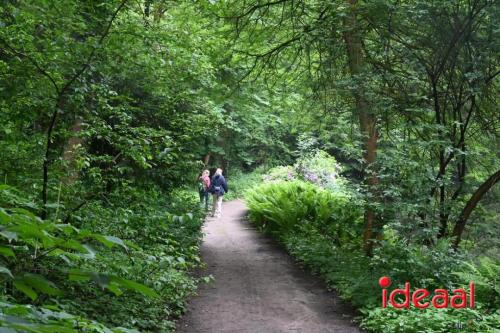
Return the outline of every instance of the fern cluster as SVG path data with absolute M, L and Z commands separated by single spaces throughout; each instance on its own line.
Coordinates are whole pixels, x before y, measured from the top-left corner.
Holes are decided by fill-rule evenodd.
M 355 203 L 354 196 L 342 191 L 332 192 L 300 180 L 274 182 L 261 185 L 248 192 L 246 198 L 247 203 L 250 209 L 250 217 L 255 223 L 266 231 L 275 235 L 287 233 L 306 223 L 312 223 L 320 230 L 332 238 L 339 245 L 355 238 L 361 227 L 362 210 Z

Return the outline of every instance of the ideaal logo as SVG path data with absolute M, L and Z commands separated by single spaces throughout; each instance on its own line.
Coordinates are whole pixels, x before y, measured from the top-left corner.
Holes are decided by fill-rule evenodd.
M 406 281 L 404 289 L 394 289 L 388 296 L 388 292 L 387 288 L 391 285 L 391 278 L 384 276 L 379 279 L 379 285 L 383 288 L 382 293 L 382 307 L 386 309 L 388 302 L 395 308 L 410 308 L 410 302 L 417 308 L 423 309 L 428 307 L 432 304 L 433 308 L 446 308 L 450 305 L 454 308 L 474 308 L 475 297 L 474 290 L 475 286 L 472 280 L 469 284 L 469 293 L 465 290 L 461 288 L 452 290 L 452 295 L 449 299 L 449 294 L 447 290 L 443 289 L 435 289 L 430 301 L 425 300 L 432 294 L 426 289 L 417 289 L 412 293 L 410 290 L 410 283 Z M 395 298 L 399 295 L 402 295 L 404 299 L 403 303 L 398 303 Z M 401 301 L 401 296 L 397 298 Z

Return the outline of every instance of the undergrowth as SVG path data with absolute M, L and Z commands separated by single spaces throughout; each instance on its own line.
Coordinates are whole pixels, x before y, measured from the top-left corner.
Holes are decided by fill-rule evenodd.
M 229 188 L 229 192 L 224 195 L 224 200 L 228 201 L 238 199 L 244 198 L 246 191 L 259 184 L 262 182 L 262 178 L 265 173 L 266 169 L 265 167 L 260 167 L 249 173 L 244 173 L 239 170 L 236 170 L 227 177 L 227 180 Z
M 8 332 L 138 332 L 171 332 L 174 328 L 174 320 L 184 312 L 186 298 L 195 291 L 199 279 L 190 275 L 190 271 L 201 263 L 198 254 L 203 213 L 199 210 L 196 196 L 190 191 L 179 190 L 169 196 L 153 186 L 147 190 L 130 187 L 125 187 L 110 193 L 102 200 L 89 202 L 67 219 L 41 221 L 34 213 L 38 207 L 22 193 L 11 187 L 1 186 L 0 194 L 0 278 L 4 288 L 0 294 L 0 325 Z
M 372 332 L 413 332 L 417 333 L 450 332 L 499 332 L 500 315 L 499 308 L 499 290 L 497 281 L 500 271 L 500 265 L 492 260 L 485 259 L 472 263 L 466 256 L 452 251 L 448 240 L 443 240 L 432 246 L 415 244 L 398 236 L 397 232 L 388 228 L 371 258 L 364 255 L 361 249 L 362 206 L 359 197 L 342 186 L 330 191 L 309 182 L 294 179 L 285 175 L 290 169 L 286 169 L 281 179 L 256 187 L 247 193 L 246 200 L 250 209 L 249 216 L 252 222 L 263 231 L 272 235 L 300 262 L 325 279 L 329 285 L 339 291 L 341 297 L 358 308 L 361 314 L 360 326 Z M 389 276 L 394 282 L 391 288 L 403 287 L 407 280 L 411 285 L 432 290 L 442 288 L 449 290 L 457 288 L 468 288 L 469 281 L 476 281 L 476 307 L 472 309 L 407 309 L 381 308 L 381 290 L 377 280 L 382 276 Z

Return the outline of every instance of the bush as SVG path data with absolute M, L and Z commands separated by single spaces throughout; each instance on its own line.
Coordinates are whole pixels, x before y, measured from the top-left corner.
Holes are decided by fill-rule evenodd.
M 467 265 L 460 256 L 448 252 L 449 247 L 442 245 L 432 249 L 424 246 L 405 246 L 401 243 L 397 244 L 383 243 L 376 251 L 373 258 L 366 257 L 357 247 L 349 245 L 340 247 L 332 243 L 331 239 L 320 232 L 311 224 L 296 231 L 280 237 L 288 252 L 313 271 L 323 277 L 328 284 L 338 290 L 341 297 L 357 307 L 364 315 L 361 321 L 362 327 L 374 332 L 497 332 L 500 315 L 498 308 L 490 303 L 498 293 L 497 287 L 485 287 L 494 284 L 492 263 L 488 261 L 487 268 L 477 268 L 472 265 Z M 390 276 L 394 283 L 393 287 L 403 287 L 405 281 L 410 281 L 412 285 L 433 290 L 437 288 L 468 288 L 469 281 L 476 281 L 476 309 L 440 309 L 428 308 L 424 310 L 412 308 L 408 309 L 381 308 L 381 290 L 377 279 L 382 276 Z M 481 277 L 477 277 L 478 271 L 483 271 Z
M 24 332 L 73 332 L 76 326 L 90 332 L 111 332 L 107 327 L 117 327 L 113 332 L 133 332 L 120 327 L 132 327 L 143 331 L 168 332 L 174 328 L 173 320 L 183 312 L 185 299 L 196 289 L 197 279 L 188 276 L 189 270 L 199 265 L 198 247 L 201 236 L 202 213 L 197 208 L 197 199 L 193 193 L 180 190 L 169 196 L 152 187 L 147 191 L 129 187 L 109 194 L 105 201 L 92 201 L 71 217 L 71 224 L 60 220 L 42 220 L 33 213 L 38 207 L 24 198 L 23 194 L 8 186 L 0 186 L 0 280 L 3 288 L 0 294 L 0 326 Z
M 291 181 L 297 179 L 298 176 L 296 170 L 291 166 L 278 166 L 269 170 L 266 174 L 262 176 L 262 179 L 266 182 L 287 181 Z
M 422 310 L 413 308 L 407 309 L 383 308 L 375 308 L 366 312 L 367 315 L 362 322 L 361 326 L 369 330 L 376 332 L 415 333 L 432 333 L 471 332 L 492 333 L 499 332 L 498 325 L 500 321 L 500 312 L 498 311 L 492 314 L 485 314 L 483 309 L 455 309 L 451 308 L 439 309 L 429 308 Z
M 334 157 L 325 152 L 320 150 L 317 150 L 300 158 L 297 162 L 294 167 L 296 171 L 304 181 L 307 181 L 316 184 L 320 186 L 334 191 L 339 190 L 345 185 L 345 181 L 340 176 L 342 169 Z
M 476 264 L 468 263 L 464 263 L 464 269 L 455 273 L 465 285 L 469 281 L 474 281 L 476 286 L 476 298 L 481 300 L 481 301 L 487 308 L 494 309 L 500 309 L 500 285 L 498 282 L 500 275 L 500 263 L 494 261 L 488 257 L 481 257 Z
M 246 200 L 250 210 L 250 219 L 265 230 L 276 235 L 284 234 L 306 223 L 313 223 L 320 230 L 326 233 L 339 244 L 353 237 L 360 225 L 361 219 L 361 211 L 356 207 L 348 194 L 341 192 L 333 193 L 302 181 L 296 181 L 270 183 L 261 185 L 248 192 Z
M 174 320 L 184 312 L 186 298 L 196 291 L 197 279 L 189 275 L 189 271 L 201 263 L 199 256 L 199 246 L 203 213 L 199 208 L 198 196 L 191 191 L 180 189 L 167 196 L 157 188 L 151 187 L 148 191 L 129 188 L 116 193 L 110 199 L 110 204 L 106 205 L 95 203 L 82 212 L 81 219 L 88 228 L 103 230 L 110 234 L 116 235 L 125 240 L 133 240 L 139 247 L 121 255 L 106 253 L 103 257 L 103 261 L 97 266 L 91 265 L 95 269 L 105 269 L 124 277 L 132 277 L 154 287 L 159 295 L 156 299 L 147 300 L 131 295 L 126 295 L 126 301 L 115 299 L 108 294 L 101 294 L 94 299 L 88 299 L 85 292 L 76 290 L 74 295 L 78 308 L 100 321 L 117 325 L 137 328 L 144 332 L 155 331 L 171 331 L 174 327 Z
M 327 152 L 319 150 L 313 150 L 313 151 L 303 155 L 293 166 L 280 166 L 272 168 L 262 177 L 265 182 L 287 181 L 300 180 L 311 183 L 332 191 L 342 191 L 347 183 L 340 175 L 342 169 L 333 156 L 329 155 Z
M 244 197 L 246 191 L 257 185 L 261 183 L 263 175 L 266 169 L 264 168 L 258 168 L 250 173 L 243 173 L 237 169 L 234 173 L 231 173 L 227 178 L 229 188 L 229 192 L 224 195 L 224 200 L 231 200 L 240 199 Z

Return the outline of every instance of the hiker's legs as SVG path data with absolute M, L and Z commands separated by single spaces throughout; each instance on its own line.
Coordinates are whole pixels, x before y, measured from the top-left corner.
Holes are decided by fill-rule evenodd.
M 216 205 L 216 209 L 215 214 L 218 218 L 221 214 L 222 202 L 223 196 L 217 196 Z
M 212 216 L 215 216 L 216 212 L 217 202 L 217 197 L 219 197 L 215 194 L 212 195 L 213 201 L 212 212 Z
M 208 191 L 204 191 L 204 197 L 203 197 L 205 205 L 205 210 L 208 210 L 209 208 L 209 195 Z

